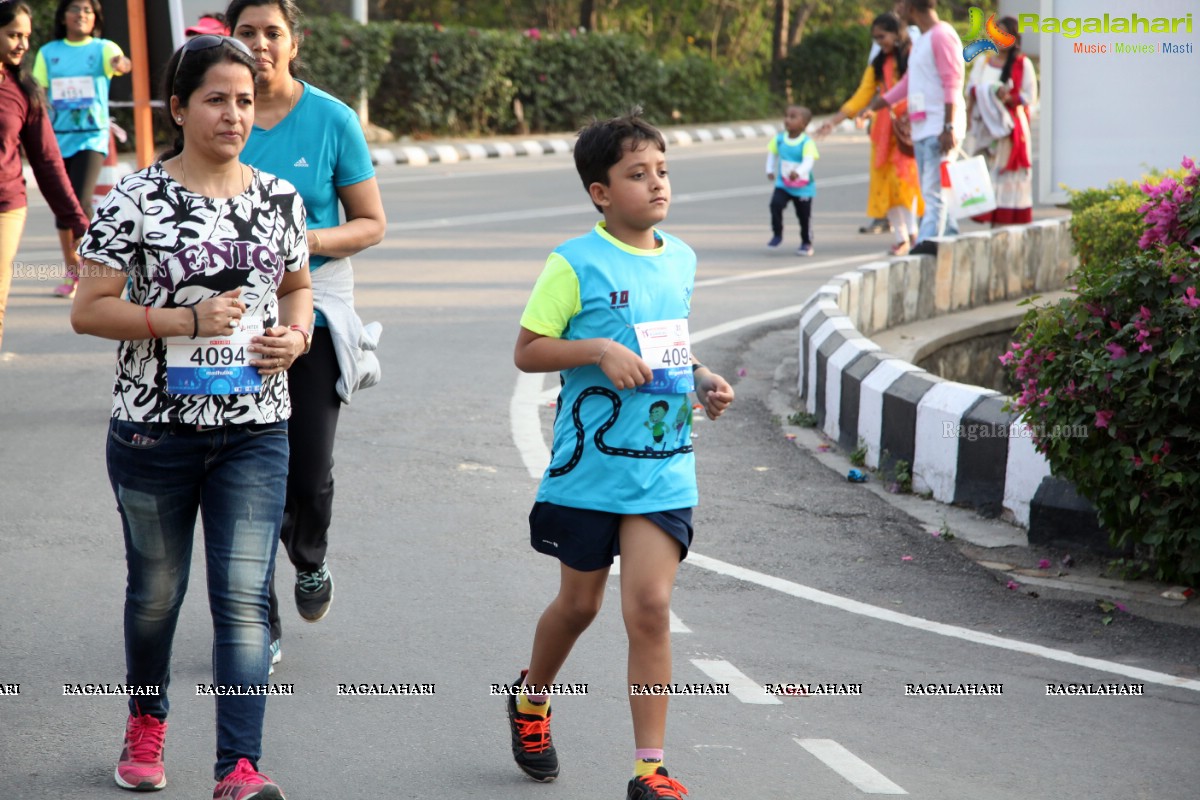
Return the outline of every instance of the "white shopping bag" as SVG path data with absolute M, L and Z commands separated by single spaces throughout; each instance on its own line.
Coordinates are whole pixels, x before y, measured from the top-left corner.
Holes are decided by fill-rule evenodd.
M 997 203 L 986 161 L 982 155 L 970 158 L 944 163 L 943 167 L 949 179 L 949 197 L 948 214 L 956 219 L 987 213 L 996 209 Z

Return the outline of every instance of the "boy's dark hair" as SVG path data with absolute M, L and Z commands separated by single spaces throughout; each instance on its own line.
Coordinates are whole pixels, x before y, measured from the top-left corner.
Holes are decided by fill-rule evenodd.
M 660 400 L 654 402 L 650 407 L 651 411 L 661 406 L 662 410 L 665 412 L 669 411 L 669 405 L 666 401 Z
M 66 8 L 78 0 L 60 0 L 55 11 L 53 30 L 53 40 L 67 39 L 67 34 L 65 19 Z M 94 27 L 91 35 L 96 38 L 102 38 L 105 22 L 103 11 L 100 0 L 88 0 L 94 12 Z
M 937 5 L 937 0 L 908 0 L 913 9 L 920 11 L 928 11 L 936 9 Z
M 645 143 L 653 143 L 662 152 L 666 153 L 666 142 L 661 132 L 642 118 L 640 107 L 635 107 L 628 114 L 601 121 L 596 119 L 580 130 L 574 149 L 575 164 L 585 190 L 590 192 L 590 187 L 594 182 L 609 186 L 609 169 L 623 158 L 625 151 L 637 151 Z M 604 210 L 594 203 L 598 211 Z

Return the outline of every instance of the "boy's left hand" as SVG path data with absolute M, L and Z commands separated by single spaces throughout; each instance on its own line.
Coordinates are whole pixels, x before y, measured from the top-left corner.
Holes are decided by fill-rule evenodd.
M 714 420 L 721 416 L 734 400 L 734 391 L 732 387 L 724 378 L 706 369 L 696 375 L 696 394 L 709 419 Z

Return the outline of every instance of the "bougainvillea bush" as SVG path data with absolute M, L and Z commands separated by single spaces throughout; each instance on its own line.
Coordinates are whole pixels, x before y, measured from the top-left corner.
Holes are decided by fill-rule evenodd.
M 1035 444 L 1046 456 L 1055 475 L 1071 481 L 1079 493 L 1094 503 L 1116 546 L 1131 544 L 1155 567 L 1157 578 L 1196 585 L 1200 578 L 1200 186 L 1200 169 L 1186 157 L 1180 176 L 1142 184 L 1141 223 L 1136 253 L 1113 263 L 1088 263 L 1076 276 L 1078 295 L 1048 307 L 1032 307 L 1018 329 L 1011 350 L 1001 357 L 1021 390 L 1012 402 L 1036 433 Z M 1055 435 L 1059 431 L 1075 432 L 1086 429 L 1086 437 Z

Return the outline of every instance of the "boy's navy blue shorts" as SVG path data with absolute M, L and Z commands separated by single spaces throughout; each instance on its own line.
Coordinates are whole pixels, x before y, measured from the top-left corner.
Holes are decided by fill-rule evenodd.
M 546 502 L 536 502 L 529 516 L 531 544 L 538 552 L 554 556 L 567 566 L 580 571 L 593 571 L 611 566 L 615 556 L 619 554 L 619 528 L 623 515 L 617 513 L 568 507 Z M 677 541 L 680 546 L 680 560 L 685 559 L 693 537 L 692 508 L 681 509 L 641 514 Z

